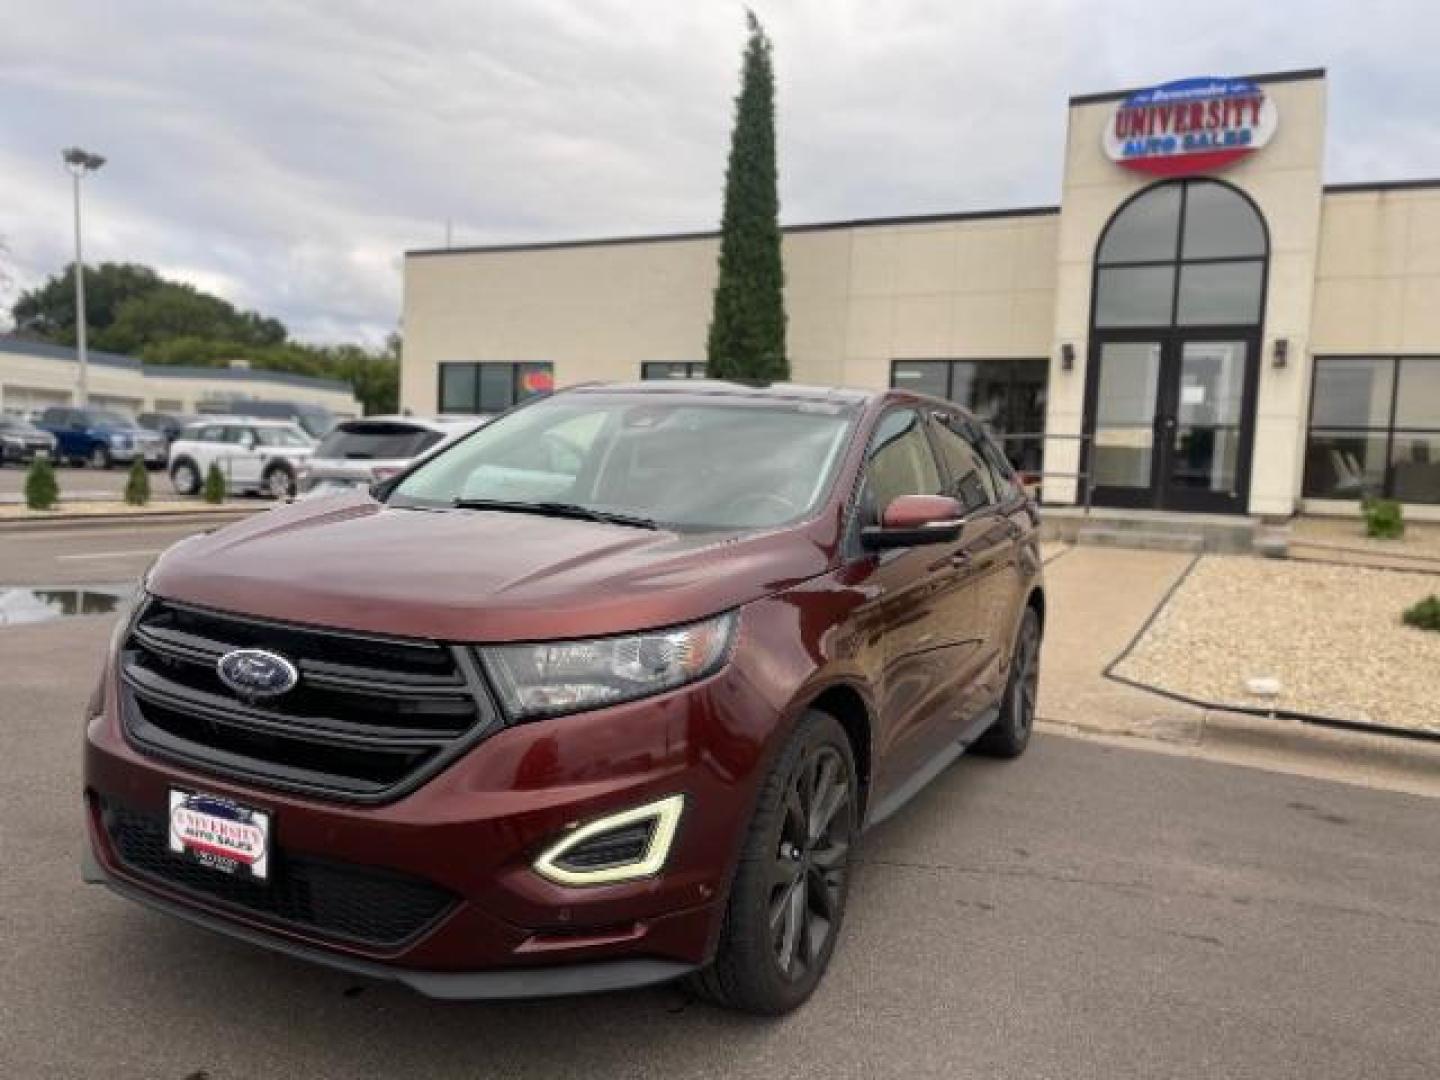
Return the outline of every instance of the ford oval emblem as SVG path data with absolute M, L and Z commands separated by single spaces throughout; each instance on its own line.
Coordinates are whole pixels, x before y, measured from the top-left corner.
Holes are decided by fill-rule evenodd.
M 283 694 L 294 688 L 299 680 L 299 673 L 295 665 L 281 655 L 261 649 L 241 648 L 226 653 L 217 660 L 216 668 L 219 679 L 243 698 L 268 698 Z

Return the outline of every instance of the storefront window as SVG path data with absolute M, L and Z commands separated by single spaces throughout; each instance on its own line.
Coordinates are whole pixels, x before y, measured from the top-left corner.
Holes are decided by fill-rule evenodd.
M 682 380 L 706 378 L 706 368 L 704 362 L 646 362 L 641 365 L 641 380 L 668 380 L 675 379 Z
M 1163 184 L 1144 192 L 1119 211 L 1108 226 L 1098 250 L 1093 323 L 1097 329 L 1182 326 L 1248 326 L 1260 322 L 1266 240 L 1261 218 L 1248 200 L 1228 186 L 1204 179 Z
M 532 397 L 550 392 L 553 388 L 553 366 L 548 363 L 513 363 L 503 362 L 459 363 L 440 363 L 439 403 L 441 413 L 476 414 L 489 414 L 501 412 Z
M 1307 497 L 1351 500 L 1380 495 L 1414 503 L 1440 504 L 1440 357 L 1348 357 L 1316 359 L 1303 493 Z
M 1044 432 L 1048 363 L 1045 359 L 1008 360 L 895 360 L 892 365 L 892 386 L 953 401 L 968 409 L 1001 444 L 1017 471 L 1037 473 L 1042 469 L 1043 441 L 1039 436 Z

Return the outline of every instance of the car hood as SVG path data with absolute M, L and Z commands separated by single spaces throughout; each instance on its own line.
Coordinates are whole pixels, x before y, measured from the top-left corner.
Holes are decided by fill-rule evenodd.
M 174 546 L 152 568 L 147 588 L 161 598 L 266 618 L 377 633 L 472 642 L 534 640 L 611 634 L 683 623 L 732 608 L 825 572 L 833 545 L 834 521 L 762 533 L 684 534 L 510 512 L 391 509 L 363 492 L 291 504 Z

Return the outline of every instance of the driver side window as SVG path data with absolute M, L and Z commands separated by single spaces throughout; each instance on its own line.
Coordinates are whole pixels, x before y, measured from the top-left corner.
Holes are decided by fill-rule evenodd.
M 910 494 L 941 495 L 942 482 L 920 414 L 914 410 L 904 409 L 886 414 L 877 426 L 868 451 L 858 517 L 861 526 L 878 524 L 886 506 L 897 497 Z

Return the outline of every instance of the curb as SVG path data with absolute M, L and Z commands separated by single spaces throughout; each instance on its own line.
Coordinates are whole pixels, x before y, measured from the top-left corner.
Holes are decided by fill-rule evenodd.
M 143 527 L 150 524 L 181 524 L 235 521 L 269 509 L 272 504 L 262 504 L 257 506 L 211 507 L 204 509 L 190 509 L 164 510 L 139 513 L 58 514 L 54 516 L 0 519 L 0 533 L 20 533 L 53 529 L 80 529 L 121 524 L 136 527 Z
M 1061 720 L 1040 720 L 1036 728 L 1054 735 L 1288 773 L 1418 795 L 1440 797 L 1440 745 L 1395 739 L 1383 733 L 1321 728 L 1298 722 L 1261 719 L 1243 714 L 1216 711 L 1204 713 L 1191 730 L 1166 734 L 1133 729 L 1116 729 Z

